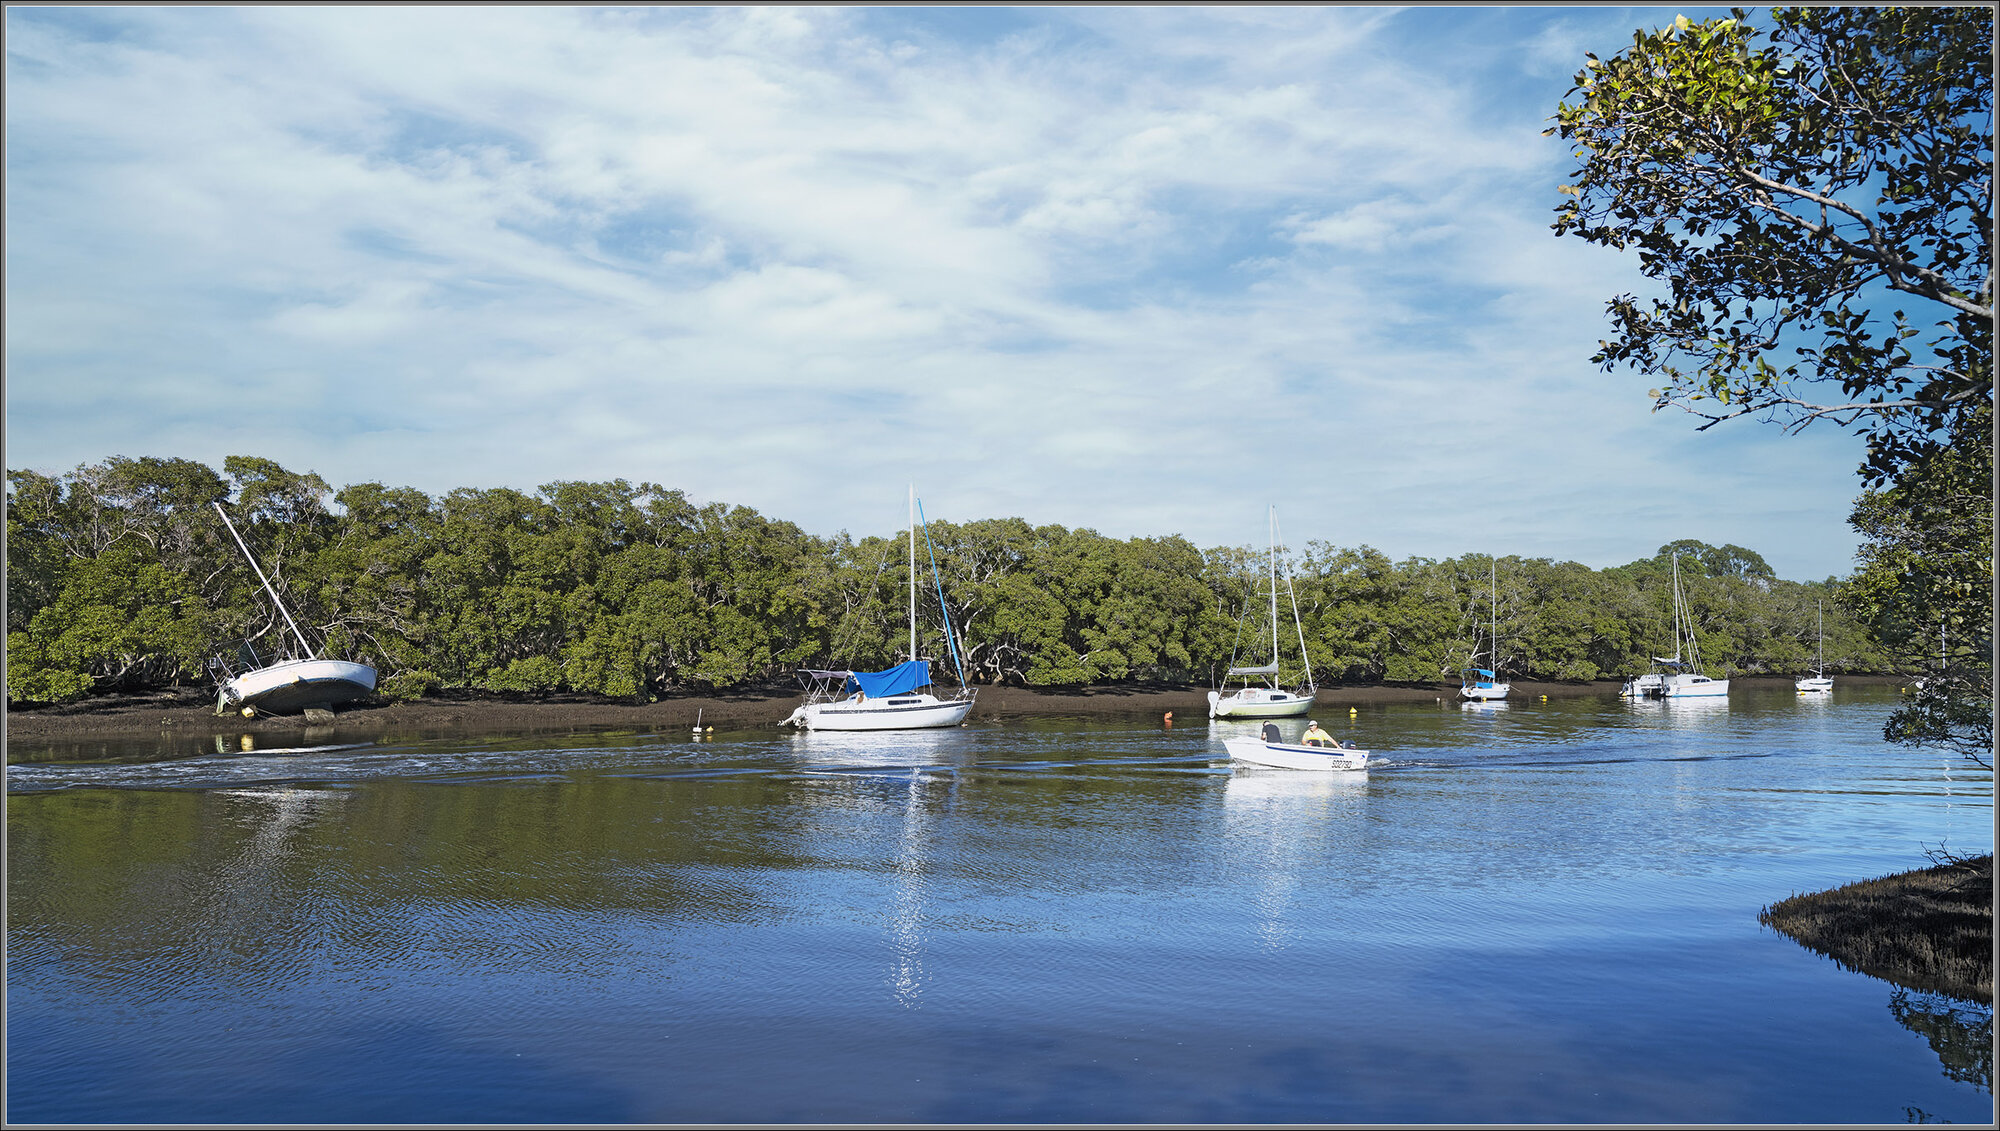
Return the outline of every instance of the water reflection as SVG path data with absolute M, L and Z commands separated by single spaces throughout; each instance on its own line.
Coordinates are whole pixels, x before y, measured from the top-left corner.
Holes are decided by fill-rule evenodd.
M 1226 782 L 1224 804 L 1225 826 L 1254 885 L 1252 896 L 1257 912 L 1257 934 L 1265 950 L 1283 950 L 1299 940 L 1301 917 L 1323 918 L 1323 910 L 1300 893 L 1327 868 L 1342 868 L 1356 834 L 1352 823 L 1361 820 L 1369 788 L 1367 775 L 1239 767 Z
M 1993 1093 L 1993 1007 L 1936 993 L 1898 989 L 1892 996 L 1888 1007 L 1900 1025 L 1926 1039 L 1949 1079 L 1979 1087 L 1989 1095 Z
M 798 731 L 789 736 L 790 749 L 804 767 L 913 767 L 969 764 L 975 760 L 974 743 L 965 731 L 940 728 L 925 730 L 861 732 Z
M 1669 730 L 1697 728 L 1729 715 L 1731 702 L 1725 697 L 1711 697 L 1673 700 L 1649 699 L 1630 699 L 1620 700 L 1628 709 L 1631 717 L 1645 727 Z
M 907 787 L 895 869 L 893 907 L 890 931 L 894 960 L 890 983 L 893 999 L 904 1009 L 917 1009 L 929 979 L 925 963 L 930 878 L 938 814 L 932 813 L 933 805 L 947 812 L 958 782 L 956 774 L 936 775 L 913 773 Z
M 1323 725 L 1393 757 L 1369 776 L 1230 767 L 1220 738 L 1260 724 L 1021 720 L 934 732 L 806 733 L 744 728 L 690 743 L 688 732 L 388 740 L 362 748 L 241 749 L 183 736 L 177 760 L 106 747 L 9 766 L 10 1100 L 23 1123 L 376 1122 L 389 1106 L 492 1123 L 548 1114 L 588 1123 L 856 1122 L 1353 1123 L 1823 1123 L 1891 1117 L 1906 1103 L 1959 1122 L 1987 1113 L 1991 1011 L 1909 993 L 1890 1008 L 1923 1042 L 1880 1026 L 1881 992 L 1816 994 L 1859 975 L 1764 944 L 1751 909 L 1817 878 L 1875 874 L 1890 842 L 1990 845 L 1991 775 L 1924 757 L 1882 757 L 1880 732 L 1895 695 L 1847 689 L 1833 712 L 1801 706 L 1784 695 L 1738 694 L 1729 711 L 1575 698 L 1481 714 L 1433 702 L 1321 712 Z M 1794 1011 L 1733 1010 L 1798 978 Z M 595 1089 L 564 1110 L 550 1084 L 576 1077 Z

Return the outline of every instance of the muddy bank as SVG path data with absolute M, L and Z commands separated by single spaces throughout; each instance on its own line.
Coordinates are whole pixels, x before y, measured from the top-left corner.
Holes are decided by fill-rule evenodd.
M 800 700 L 796 689 L 770 688 L 707 696 L 676 696 L 645 704 L 576 695 L 535 696 L 460 692 L 407 703 L 356 705 L 340 709 L 333 726 L 344 735 L 420 732 L 494 733 L 685 728 L 696 723 L 731 729 L 779 724 Z M 214 715 L 211 694 L 190 690 L 141 696 L 103 697 L 65 706 L 7 712 L 7 736 L 20 739 L 105 737 L 142 734 L 277 734 L 304 729 L 305 719 L 295 715 L 252 719 Z M 1170 710 L 1180 722 L 1206 720 L 1206 686 L 1131 684 L 1076 688 L 981 687 L 972 719 L 985 722 L 1032 716 L 1161 717 Z M 1320 689 L 1316 700 L 1322 709 L 1383 703 L 1458 702 L 1456 683 L 1332 686 Z M 1621 681 L 1601 680 L 1588 683 L 1514 682 L 1512 701 L 1617 696 Z M 1736 678 L 1734 687 L 1790 689 L 1790 678 Z M 1895 684 L 1894 677 L 1843 677 L 1843 684 Z
M 1834 890 L 1795 896 L 1762 909 L 1760 921 L 1847 968 L 1909 988 L 1989 1004 L 1993 1001 L 1993 875 L 1991 854 L 1847 885 Z

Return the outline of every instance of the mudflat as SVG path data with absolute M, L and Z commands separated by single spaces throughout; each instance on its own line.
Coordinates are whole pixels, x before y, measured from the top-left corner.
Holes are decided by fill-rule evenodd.
M 696 723 L 731 728 L 779 725 L 802 697 L 797 689 L 769 687 L 749 691 L 664 697 L 647 703 L 568 694 L 535 695 L 480 692 L 445 693 L 415 701 L 350 705 L 340 709 L 332 726 L 345 733 L 437 732 L 494 733 L 690 727 Z M 6 735 L 24 739 L 171 733 L 194 735 L 285 732 L 304 728 L 302 716 L 264 716 L 252 719 L 214 713 L 212 693 L 199 688 L 129 696 L 102 696 L 60 706 L 7 710 Z M 1135 683 L 1055 688 L 980 686 L 973 721 L 1003 721 L 1014 716 L 1161 717 L 1171 711 L 1177 723 L 1206 720 L 1208 688 L 1190 685 Z M 1316 696 L 1322 708 L 1391 703 L 1458 702 L 1457 684 L 1370 684 L 1321 687 Z M 1511 698 L 1516 702 L 1616 695 L 1622 681 L 1602 680 L 1585 683 L 1513 681 Z M 1736 677 L 1736 687 L 1790 689 L 1790 678 Z M 1843 682 L 1895 683 L 1894 677 L 1843 677 Z

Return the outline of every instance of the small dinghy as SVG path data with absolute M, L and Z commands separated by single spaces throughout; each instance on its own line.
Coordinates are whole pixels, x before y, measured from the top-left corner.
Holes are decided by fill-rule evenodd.
M 1230 737 L 1224 742 L 1233 760 L 1254 765 L 1282 768 L 1327 771 L 1361 771 L 1367 768 L 1371 752 L 1347 746 L 1329 746 L 1282 742 L 1276 724 L 1266 723 L 1261 737 Z

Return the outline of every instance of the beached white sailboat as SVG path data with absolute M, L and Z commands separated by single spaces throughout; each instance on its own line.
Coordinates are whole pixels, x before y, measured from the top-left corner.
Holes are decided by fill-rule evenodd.
M 1833 687 L 1833 678 L 1824 676 L 1824 661 L 1823 600 L 1819 603 L 1818 620 L 1818 631 L 1819 637 L 1814 675 L 1810 677 L 1802 677 L 1795 681 L 1796 690 L 1801 694 L 1830 693 Z
M 934 693 L 928 662 L 919 658 L 916 607 L 916 539 L 919 526 L 919 504 L 911 487 L 910 499 L 909 548 L 909 602 L 910 660 L 881 671 L 805 669 L 801 674 L 810 681 L 806 699 L 783 723 L 810 730 L 859 731 L 941 728 L 960 725 L 973 708 L 976 691 L 965 682 L 962 662 L 946 611 L 944 615 L 944 635 L 959 676 L 959 691 L 946 697 Z M 940 612 L 943 612 L 942 580 L 938 580 Z M 931 567 L 936 578 L 936 566 L 933 554 Z
M 1316 693 L 1288 567 L 1285 575 L 1306 681 L 1304 689 L 1289 690 L 1279 685 L 1280 655 L 1280 634 L 1277 599 L 1277 521 L 1273 505 L 1270 510 L 1270 557 L 1269 561 L 1271 664 L 1256 666 L 1230 666 L 1221 687 L 1208 693 L 1209 717 L 1230 719 L 1295 717 L 1308 713 L 1313 705 Z M 1232 693 L 1228 689 L 1229 678 L 1243 678 L 1243 686 Z M 1251 682 L 1260 676 L 1265 682 L 1261 685 Z
M 1464 699 L 1484 702 L 1506 700 L 1510 690 L 1510 684 L 1497 678 L 1496 670 L 1474 666 L 1466 668 L 1462 674 L 1461 694 Z M 1490 563 L 1491 582 L 1491 626 L 1489 634 L 1489 645 L 1494 666 L 1498 667 L 1497 630 L 1497 563 Z
M 372 666 L 356 662 L 318 657 L 219 502 L 213 504 L 291 631 L 300 653 L 266 665 L 251 652 L 254 667 L 238 674 L 222 657 L 210 661 L 211 668 L 221 677 L 215 713 L 226 714 L 233 710 L 245 714 L 331 711 L 332 707 L 372 695 L 378 675 Z
M 1676 641 L 1676 653 L 1672 659 L 1654 657 L 1656 662 L 1672 670 L 1663 675 L 1658 694 L 1663 699 L 1680 699 L 1726 697 L 1730 681 L 1714 679 L 1702 673 L 1697 640 L 1690 609 L 1678 583 L 1678 554 L 1673 557 L 1673 589 Z M 1683 645 L 1689 655 L 1686 661 L 1681 660 Z

